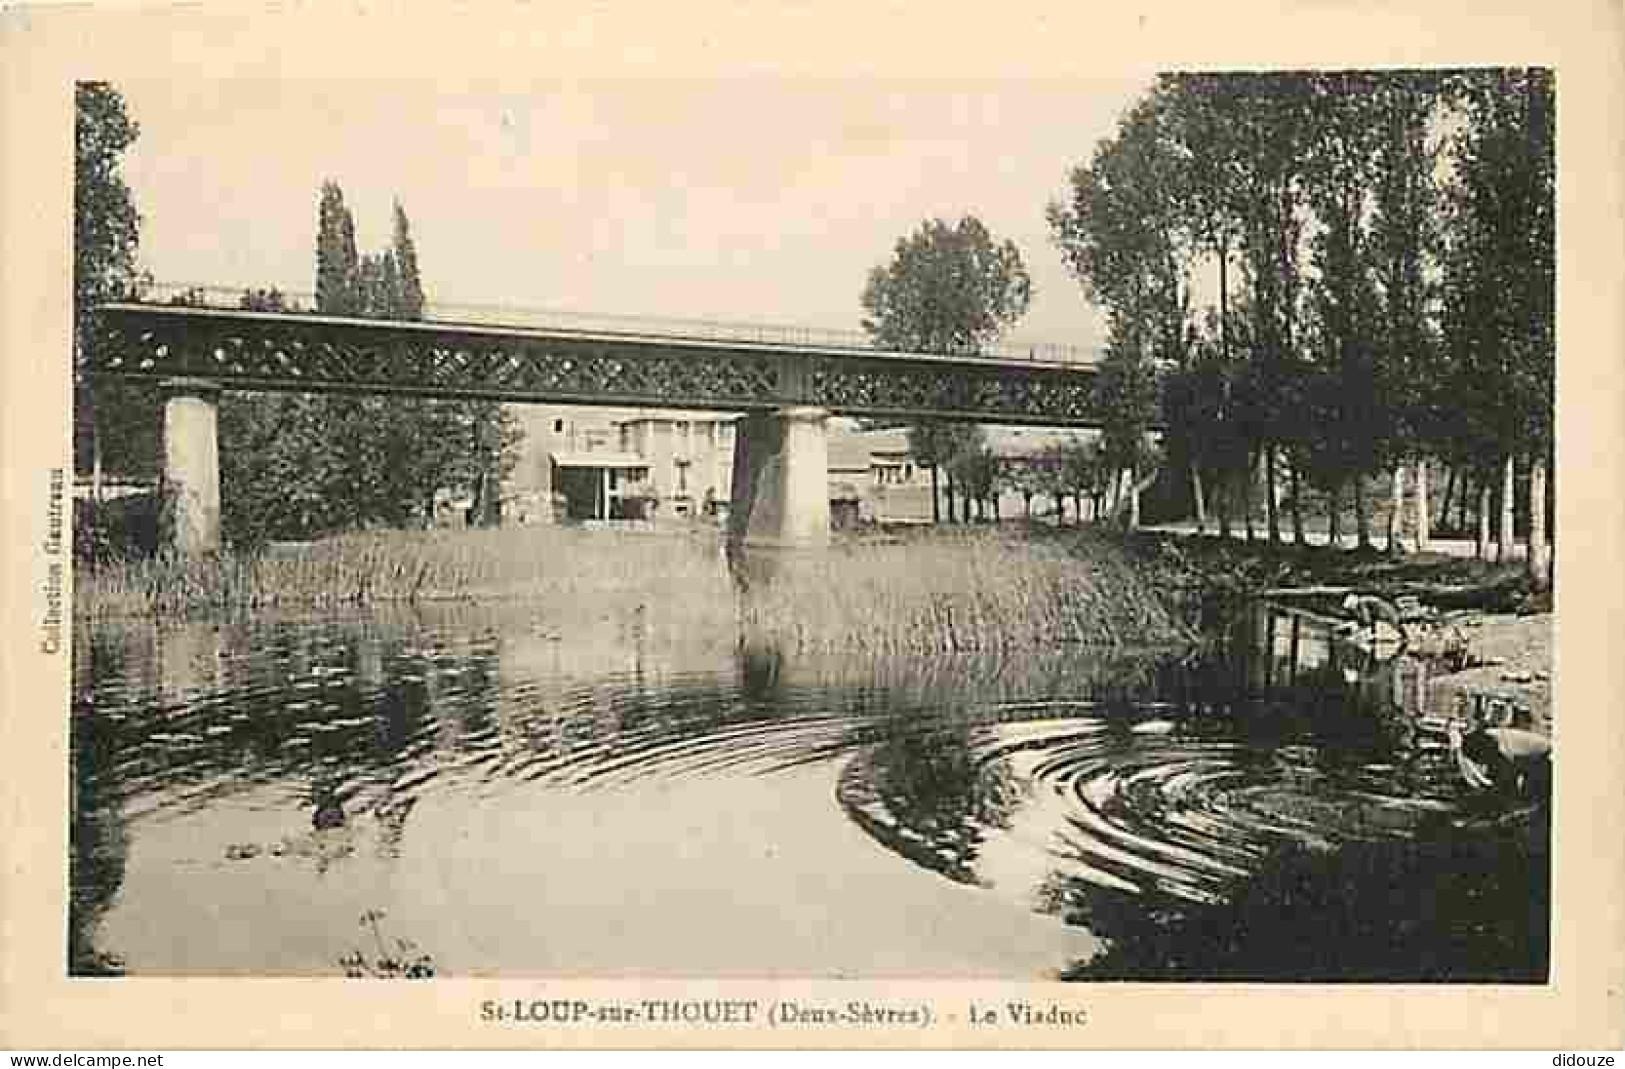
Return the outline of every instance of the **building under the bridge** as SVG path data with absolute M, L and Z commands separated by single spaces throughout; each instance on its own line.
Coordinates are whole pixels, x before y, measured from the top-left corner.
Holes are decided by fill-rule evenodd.
M 504 524 L 524 524 L 581 521 L 725 521 L 731 490 L 737 415 L 693 411 L 563 406 L 515 406 L 524 434 L 520 458 L 504 488 L 501 513 Z M 905 427 L 863 430 L 852 420 L 831 420 L 828 447 L 828 481 L 832 523 L 838 527 L 874 522 L 897 523 L 928 522 L 932 517 L 930 470 L 912 456 Z M 1004 460 L 1018 462 L 1033 457 L 1052 444 L 1089 438 L 1093 432 L 1060 429 L 987 427 L 987 444 Z M 1019 516 L 1024 500 L 1013 489 L 1001 492 L 1000 514 Z

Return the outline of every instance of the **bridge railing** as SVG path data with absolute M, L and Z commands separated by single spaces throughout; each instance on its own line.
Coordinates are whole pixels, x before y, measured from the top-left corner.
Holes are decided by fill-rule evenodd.
M 425 306 L 424 321 L 445 324 L 624 334 L 680 340 L 697 340 L 873 352 L 875 345 L 863 331 L 799 325 L 723 321 L 697 318 L 661 317 L 507 305 L 430 301 Z M 223 309 L 314 313 L 316 296 L 308 291 L 258 290 L 212 285 L 144 281 L 132 289 L 124 299 L 138 303 Z M 1099 352 L 1089 347 L 1050 342 L 1005 340 L 983 348 L 973 355 L 1005 360 L 1088 366 L 1099 362 Z M 265 307 L 266 299 L 281 301 L 278 308 Z

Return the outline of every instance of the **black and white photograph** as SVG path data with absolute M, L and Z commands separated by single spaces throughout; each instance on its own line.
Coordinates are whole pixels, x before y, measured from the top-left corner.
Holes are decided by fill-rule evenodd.
M 730 975 L 1541 982 L 1549 970 L 1554 312 L 1554 81 L 1549 70 L 1169 72 L 1144 83 L 841 85 L 551 85 L 494 97 L 436 87 L 81 82 L 76 88 L 77 399 L 71 968 L 131 975 Z
M 1556 873 L 1576 791 L 1567 721 L 1608 711 L 1569 699 L 1555 590 L 1576 561 L 1562 495 L 1599 477 L 1560 451 L 1559 300 L 1560 123 L 1574 95 L 1559 64 L 1165 64 L 1024 76 L 473 74 L 357 77 L 75 68 L 72 79 L 71 329 L 59 354 L 72 428 L 39 505 L 44 533 L 28 640 L 64 664 L 57 777 L 64 784 L 58 969 L 112 997 L 150 980 L 319 980 L 334 999 L 472 980 L 540 984 L 636 981 L 1040 985 L 1025 1003 L 846 998 L 838 984 L 771 999 L 696 992 L 597 1006 L 598 1026 L 774 1026 L 812 1044 L 865 1041 L 831 1028 L 1007 1027 L 984 1042 L 1087 1042 L 1088 992 L 1339 988 L 1547 991 L 1560 975 Z M 493 997 L 458 1012 L 492 1029 L 552 1012 L 544 1002 Z

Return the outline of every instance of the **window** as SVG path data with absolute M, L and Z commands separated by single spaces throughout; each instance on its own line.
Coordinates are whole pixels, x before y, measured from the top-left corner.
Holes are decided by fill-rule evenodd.
M 553 433 L 560 434 L 564 433 L 565 426 L 565 422 L 562 418 L 553 420 Z

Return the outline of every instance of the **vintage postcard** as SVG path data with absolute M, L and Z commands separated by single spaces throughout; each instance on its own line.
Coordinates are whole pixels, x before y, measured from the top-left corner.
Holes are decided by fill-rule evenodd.
M 0 888 L 0 1044 L 10 1047 L 1617 1047 L 1622 1040 L 1621 656 L 1621 87 L 1617 4 L 1084 8 L 956 5 L 401 10 L 159 6 L 17 7 L 0 14 L 7 635 L 3 665 L 6 865 Z

